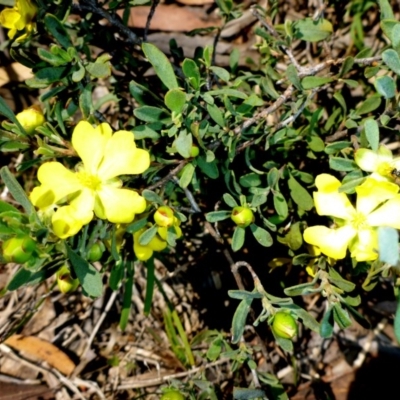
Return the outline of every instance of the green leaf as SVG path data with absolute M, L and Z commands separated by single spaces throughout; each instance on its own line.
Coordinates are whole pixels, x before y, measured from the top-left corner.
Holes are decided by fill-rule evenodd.
M 226 219 L 230 217 L 232 213 L 231 211 L 226 211 L 220 210 L 222 211 L 215 211 L 207 213 L 205 217 L 208 222 L 213 223 L 221 221 Z
M 143 232 L 139 238 L 139 244 L 143 246 L 147 246 L 157 233 L 158 226 L 157 225 L 153 225 L 144 232 Z
M 369 119 L 365 122 L 364 126 L 366 137 L 373 151 L 377 151 L 379 146 L 379 140 L 380 142 L 379 135 L 379 127 L 377 122 L 373 119 Z
M 378 0 L 378 2 L 381 14 L 381 20 L 388 19 L 393 19 L 395 18 L 394 15 L 392 8 L 389 1 L 387 0 Z
M 64 57 L 54 54 L 51 52 L 47 50 L 42 48 L 38 48 L 38 55 L 40 58 L 53 66 L 60 66 L 65 64 L 69 61 L 71 61 L 71 59 L 67 61 Z
M 306 90 L 316 88 L 328 83 L 332 82 L 334 79 L 329 77 L 318 77 L 310 76 L 302 79 L 301 83 L 302 87 Z
M 322 338 L 329 338 L 332 336 L 333 332 L 333 313 L 332 308 L 329 308 L 325 313 L 321 322 L 320 327 L 320 334 Z
M 5 212 L 12 211 L 10 212 L 20 213 L 19 210 L 7 202 L 0 200 L 0 214 L 4 212 Z
M 260 175 L 254 172 L 252 172 L 242 176 L 239 178 L 239 182 L 241 186 L 249 188 L 250 187 L 257 186 L 261 185 L 262 181 L 261 183 Z
M 209 104 L 207 104 L 207 110 L 209 114 L 213 121 L 223 128 L 225 127 L 225 120 L 223 115 L 221 111 L 217 106 Z
M 196 91 L 200 86 L 200 72 L 198 67 L 195 61 L 186 58 L 183 62 L 182 65 L 182 70 L 184 74 L 189 80 L 190 83 Z
M 45 280 L 47 276 L 46 272 L 50 271 L 41 270 L 36 272 L 30 271 L 24 268 L 20 268 L 11 279 L 7 285 L 6 288 L 7 291 L 13 291 L 18 289 L 23 286 L 30 284 L 30 285 L 37 284 Z
M 146 289 L 146 293 L 144 303 L 144 313 L 146 316 L 150 313 L 152 302 L 154 290 L 155 276 L 155 271 L 154 258 L 152 257 L 146 262 L 147 276 Z
M 170 89 L 166 94 L 164 100 L 165 104 L 169 109 L 177 114 L 181 114 L 186 103 L 186 94 L 180 89 Z
M 235 387 L 233 391 L 233 399 L 236 400 L 249 400 L 253 399 L 260 398 L 266 399 L 266 394 L 263 390 L 259 389 L 238 388 Z
M 320 289 L 319 288 L 315 288 L 315 284 L 314 280 L 311 282 L 304 283 L 287 288 L 284 289 L 284 293 L 288 296 L 292 297 L 293 296 L 297 296 L 310 294 L 315 293 L 320 291 Z
M 235 252 L 241 249 L 244 243 L 245 237 L 245 229 L 237 226 L 234 231 L 232 239 L 231 247 L 234 252 Z
M 148 201 L 152 203 L 155 203 L 160 205 L 164 205 L 164 203 L 162 199 L 158 194 L 153 191 L 146 189 L 145 188 L 142 192 L 142 196 Z
M 338 77 L 341 78 L 346 75 L 346 74 L 352 70 L 354 63 L 354 58 L 352 57 L 347 57 L 343 63 L 340 70 Z
M 390 99 L 396 96 L 396 84 L 392 77 L 386 76 L 380 76 L 379 78 L 378 76 L 374 82 L 374 85 L 378 93 L 381 95 L 386 99 Z
M 333 27 L 331 23 L 324 19 L 320 19 L 316 21 L 311 18 L 307 18 L 300 20 L 293 23 L 294 36 L 299 39 L 304 40 L 310 42 L 315 42 L 323 40 L 327 38 L 331 35 L 333 31 Z
M 6 101 L 0 96 L 0 114 L 4 116 L 15 124 L 16 124 L 20 132 L 26 135 L 27 135 L 26 131 L 25 130 L 17 119 L 15 115 L 8 105 Z
M 345 329 L 350 326 L 352 322 L 347 311 L 348 310 L 343 309 L 340 303 L 336 303 L 333 307 L 333 314 L 335 322 L 338 324 L 341 329 Z
M 170 116 L 168 115 L 166 110 L 157 107 L 151 106 L 143 106 L 136 108 L 133 113 L 135 114 L 133 115 L 140 120 L 151 123 L 158 122 L 165 122 L 166 120 L 170 120 Z
M 229 207 L 233 208 L 237 206 L 238 206 L 238 204 L 234 198 L 229 193 L 225 193 L 223 196 L 223 198 L 225 202 Z
M 365 181 L 366 177 L 359 177 L 361 178 L 357 178 L 346 181 L 346 183 L 342 183 L 338 190 L 339 193 L 347 193 L 351 194 L 354 193 L 356 187 L 359 186 Z
M 269 232 L 262 228 L 254 224 L 250 224 L 250 229 L 253 234 L 254 238 L 256 239 L 259 244 L 265 247 L 269 247 L 273 244 L 273 240 Z
M 330 157 L 329 160 L 329 164 L 330 168 L 334 170 L 339 171 L 347 172 L 352 171 L 358 168 L 357 164 L 352 160 L 339 157 Z
M 190 153 L 193 142 L 192 134 L 187 132 L 186 130 L 182 129 L 174 142 L 174 146 L 180 155 L 185 158 L 189 158 L 190 157 Z
M 400 75 L 400 59 L 399 55 L 395 50 L 391 49 L 386 49 L 382 54 L 382 58 L 384 62 L 392 71 L 396 73 L 396 75 Z
M 296 67 L 292 64 L 291 64 L 287 67 L 286 71 L 286 75 L 288 79 L 296 88 L 296 89 L 301 90 L 302 88 L 301 83 Z
M 109 281 L 109 285 L 112 290 L 115 291 L 119 289 L 119 286 L 124 274 L 125 268 L 124 262 L 120 260 L 112 264 Z
M 247 316 L 250 310 L 251 304 L 253 299 L 249 298 L 244 298 L 239 304 L 234 314 L 232 322 L 232 343 L 235 344 L 239 342 L 243 334 L 246 322 Z
M 275 335 L 274 331 L 273 333 L 275 340 L 277 343 L 284 351 L 289 352 L 293 352 L 293 344 L 291 340 L 289 339 L 283 338 L 279 336 Z
M 274 207 L 279 216 L 283 218 L 283 219 L 287 218 L 288 214 L 288 206 L 286 200 L 283 195 L 279 192 L 275 191 L 273 191 L 273 199 Z
M 260 299 L 264 296 L 258 292 L 250 292 L 243 290 L 229 290 L 228 293 L 229 297 L 232 297 L 230 298 L 241 300 L 249 298 L 250 299 Z
M 152 65 L 157 75 L 163 83 L 168 89 L 177 89 L 179 86 L 172 66 L 166 55 L 155 46 L 150 43 L 142 43 L 142 49 L 146 57 Z
M 210 69 L 216 75 L 222 80 L 226 82 L 229 82 L 230 77 L 230 73 L 225 69 L 220 67 L 215 66 L 211 66 Z
M 147 138 L 151 139 L 155 141 L 159 139 L 160 135 L 156 130 L 152 129 L 151 124 L 146 124 L 142 125 L 139 125 L 132 128 L 132 133 L 133 131 L 135 140 L 138 140 Z
M 103 79 L 108 78 L 111 74 L 111 65 L 109 62 L 105 63 L 99 62 L 91 62 L 85 67 L 87 71 L 91 76 L 96 78 Z
M 291 174 L 290 177 L 288 181 L 288 184 L 290 191 L 291 196 L 295 203 L 301 208 L 306 211 L 310 210 L 314 207 L 314 203 L 312 198 L 308 191 L 295 180 Z
M 36 215 L 35 209 L 29 199 L 24 190 L 18 182 L 10 171 L 6 165 L 0 171 L 0 175 L 8 189 L 14 198 L 24 209 L 28 215 Z
M 192 181 L 195 169 L 194 165 L 190 163 L 189 162 L 182 170 L 182 174 L 179 180 L 179 186 L 183 188 L 186 188 Z
M 121 313 L 119 325 L 121 331 L 125 331 L 129 319 L 131 308 L 132 303 L 133 283 L 133 278 L 134 280 L 133 274 L 132 267 L 127 267 L 128 275 L 124 287 L 123 300 Z
M 79 281 L 82 286 L 83 291 L 85 295 L 91 297 L 96 298 L 101 296 L 103 291 L 102 276 L 96 269 L 79 255 L 72 250 L 67 244 L 65 244 L 68 256 L 74 271 Z
M 399 261 L 399 235 L 398 230 L 390 227 L 378 227 L 378 233 L 379 255 L 379 260 L 393 266 L 397 265 Z
M 361 115 L 369 113 L 376 110 L 380 105 L 381 103 L 381 99 L 380 97 L 372 96 L 364 101 L 358 109 L 357 107 L 356 113 L 357 115 Z
M 203 173 L 212 179 L 217 179 L 219 176 L 219 171 L 217 165 L 217 161 L 216 159 L 210 162 L 207 162 L 206 157 L 202 155 L 196 158 L 197 164 Z
M 341 276 L 334 268 L 329 268 L 329 280 L 330 282 L 346 292 L 350 292 L 354 290 L 356 286 L 354 283 L 344 279 Z
M 246 100 L 248 97 L 248 95 L 238 90 L 232 89 L 216 89 L 218 90 L 213 90 L 206 92 L 211 96 L 225 96 L 238 98 Z
M 86 119 L 90 116 L 93 111 L 92 96 L 92 91 L 93 85 L 92 83 L 88 83 L 83 89 L 79 97 L 79 106 L 81 111 L 83 115 Z
M 138 231 L 146 226 L 148 222 L 147 218 L 142 218 L 130 224 L 126 227 L 126 231 L 129 233 L 134 233 Z
M 63 25 L 55 16 L 51 14 L 47 14 L 44 19 L 45 24 L 46 28 L 53 37 L 57 40 L 60 45 L 66 49 L 69 47 L 74 47 L 67 32 Z

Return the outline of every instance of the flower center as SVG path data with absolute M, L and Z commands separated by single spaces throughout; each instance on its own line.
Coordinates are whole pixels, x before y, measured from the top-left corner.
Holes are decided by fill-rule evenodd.
M 351 221 L 351 223 L 356 230 L 360 230 L 368 228 L 368 226 L 366 218 L 363 214 L 358 212 L 355 215 Z
M 84 171 L 77 172 L 77 174 L 80 183 L 85 187 L 95 191 L 99 189 L 99 187 L 102 183 L 100 179 L 95 175 L 90 174 Z
M 384 176 L 384 177 L 393 178 L 392 171 L 393 173 L 394 167 L 390 162 L 383 162 L 378 166 L 377 170 L 378 174 Z

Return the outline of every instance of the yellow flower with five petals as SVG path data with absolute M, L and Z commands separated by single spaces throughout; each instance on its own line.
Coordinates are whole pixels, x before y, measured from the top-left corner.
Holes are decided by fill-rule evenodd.
M 133 133 L 128 131 L 118 131 L 113 134 L 109 124 L 103 123 L 94 128 L 87 121 L 80 121 L 74 129 L 72 137 L 72 145 L 82 160 L 78 165 L 75 172 L 69 170 L 58 162 L 46 162 L 38 169 L 38 179 L 41 184 L 32 191 L 30 198 L 33 204 L 42 210 L 61 204 L 68 203 L 68 205 L 57 209 L 52 216 L 53 229 L 56 235 L 62 238 L 74 235 L 82 226 L 90 222 L 93 217 L 93 212 L 98 218 L 105 219 L 113 223 L 122 224 L 130 223 L 137 213 L 142 213 L 146 207 L 146 200 L 134 190 L 122 188 L 122 182 L 119 176 L 143 173 L 150 166 L 150 157 L 148 151 L 136 148 Z
M 324 226 L 315 226 L 307 228 L 304 232 L 304 240 L 308 243 L 318 247 L 324 254 L 337 260 L 342 259 L 346 256 L 347 247 L 349 249 L 352 257 L 359 261 L 372 261 L 378 258 L 378 235 L 377 228 L 381 226 L 400 229 L 400 202 L 399 187 L 393 183 L 374 179 L 369 177 L 364 183 L 356 188 L 357 197 L 356 208 L 352 205 L 346 194 L 338 192 L 341 182 L 333 176 L 328 174 L 320 174 L 316 179 L 317 192 L 314 192 L 314 200 L 317 212 L 320 216 L 330 216 L 334 218 L 336 227 L 332 228 Z

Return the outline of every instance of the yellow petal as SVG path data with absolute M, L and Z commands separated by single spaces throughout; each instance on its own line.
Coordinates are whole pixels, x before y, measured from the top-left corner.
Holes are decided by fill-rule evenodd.
M 15 26 L 21 17 L 20 13 L 14 8 L 6 8 L 0 12 L 0 25 L 1 25 L 8 29 L 16 29 Z
M 72 236 L 79 232 L 82 227 L 82 224 L 76 214 L 76 209 L 71 206 L 65 206 L 60 208 L 53 214 L 52 219 L 52 225 L 55 235 L 62 239 L 64 239 Z
M 40 185 L 42 186 L 35 187 L 32 191 L 29 197 L 33 205 L 37 207 L 42 210 L 54 204 L 55 204 L 55 195 L 53 191 L 48 187 L 44 185 Z
M 146 200 L 133 190 L 116 188 L 104 185 L 101 190 L 97 192 L 101 206 L 104 210 L 105 217 L 111 222 L 116 223 L 131 223 L 136 214 L 144 212 L 146 208 Z M 95 207 L 96 216 L 98 207 L 96 205 Z
M 70 205 L 73 206 L 76 211 L 76 217 L 81 221 L 82 225 L 88 224 L 93 218 L 93 211 L 94 207 L 95 197 L 92 191 L 88 189 L 83 189 L 70 201 Z
M 328 174 L 319 174 L 316 178 L 315 183 L 316 187 L 317 187 L 319 192 L 333 193 L 337 192 L 337 191 L 341 185 L 341 183 L 337 178 L 332 175 Z
M 154 251 L 160 251 L 164 250 L 167 246 L 167 242 L 166 242 L 163 240 L 157 235 L 153 237 L 153 239 L 149 242 L 148 246 Z
M 380 156 L 375 152 L 369 149 L 361 148 L 356 151 L 354 155 L 354 159 L 357 165 L 363 170 L 367 172 L 372 172 L 377 171 L 379 162 L 380 160 Z
M 396 195 L 395 197 L 388 201 L 377 209 L 367 216 L 367 222 L 369 225 L 374 227 L 383 226 L 391 227 L 396 229 L 400 229 L 400 196 Z
M 137 232 L 134 233 L 134 252 L 136 256 L 139 260 L 144 261 L 148 260 L 152 255 L 153 254 L 153 250 L 148 246 L 143 246 L 139 244 L 139 238 L 144 231 L 146 229 L 142 229 Z
M 37 10 L 36 6 L 29 0 L 17 0 L 16 5 L 16 7 L 20 13 L 21 14 L 21 18 L 16 25 L 17 30 L 21 30 L 28 24 L 32 21 L 36 14 Z
M 329 193 L 321 192 L 315 192 L 313 193 L 316 210 L 319 215 L 331 216 L 342 219 L 346 220 L 350 219 L 355 212 L 355 210 L 348 198 L 344 193 L 333 192 Z
M 356 188 L 357 196 L 357 211 L 367 215 L 370 213 L 383 202 L 397 195 L 399 188 L 396 184 L 389 182 L 383 181 L 379 181 L 372 178 L 367 178 L 364 183 Z
M 45 186 L 49 188 L 54 192 L 55 196 L 55 202 L 59 201 L 59 200 L 68 195 L 80 190 L 82 186 L 76 176 L 73 172 L 65 168 L 61 163 L 57 162 L 45 162 L 38 170 L 38 180 Z
M 358 231 L 357 238 L 351 243 L 349 248 L 351 252 L 351 257 L 355 259 L 360 262 L 363 261 L 372 261 L 378 258 L 378 238 L 376 230 L 370 229 L 364 229 Z
M 91 124 L 86 121 L 82 121 L 78 123 L 73 132 L 72 139 L 72 145 L 82 160 L 86 171 L 90 174 L 96 175 L 99 166 L 104 156 L 104 150 L 107 142 L 112 134 L 112 130 L 108 123 L 101 123 L 98 127 L 93 128 Z
M 336 259 L 343 259 L 346 255 L 346 250 L 349 243 L 355 236 L 357 232 L 355 229 L 348 225 L 335 229 L 330 229 L 324 226 L 315 226 L 307 228 L 304 232 L 304 240 L 311 245 L 318 246 L 323 254 Z
M 98 174 L 103 181 L 122 175 L 129 174 L 139 174 L 145 171 L 150 166 L 150 158 L 149 153 L 145 150 L 136 148 L 133 133 L 126 131 L 116 131 L 108 142 L 105 148 L 104 158 L 98 170 Z

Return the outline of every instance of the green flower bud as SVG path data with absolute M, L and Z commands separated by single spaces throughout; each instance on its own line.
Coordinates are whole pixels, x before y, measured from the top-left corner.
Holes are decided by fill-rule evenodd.
M 40 126 L 44 124 L 45 120 L 43 113 L 39 106 L 34 105 L 24 110 L 16 115 L 17 119 L 28 134 L 34 133 L 35 129 Z
M 254 216 L 253 212 L 250 208 L 239 206 L 235 207 L 234 207 L 232 211 L 231 218 L 236 225 L 240 227 L 244 228 L 250 225 L 254 220 Z
M 32 254 L 36 249 L 36 243 L 33 239 L 28 236 L 18 236 L 4 241 L 2 246 L 3 254 L 4 259 L 8 262 L 14 262 L 20 264 L 27 262 L 31 258 Z
M 272 329 L 275 335 L 282 338 L 288 339 L 292 339 L 297 333 L 297 325 L 296 321 L 289 312 L 277 312 L 274 317 L 272 325 Z
M 200 152 L 199 147 L 196 145 L 192 145 L 190 149 L 190 157 L 194 158 L 198 156 Z
M 154 215 L 154 220 L 157 225 L 161 227 L 168 227 L 173 225 L 174 221 L 174 215 L 173 211 L 170 207 L 166 206 L 162 206 L 157 209 L 157 210 Z
M 88 261 L 93 262 L 99 261 L 101 258 L 105 249 L 105 248 L 104 244 L 100 242 L 95 242 L 88 252 L 87 256 L 88 260 Z
M 166 392 L 161 396 L 160 400 L 183 400 L 185 399 L 181 392 L 180 392 L 176 390 L 170 390 Z
M 65 265 L 58 270 L 56 274 L 57 284 L 60 291 L 65 294 L 76 290 L 79 285 L 79 280 L 77 279 L 73 279 L 69 268 Z

